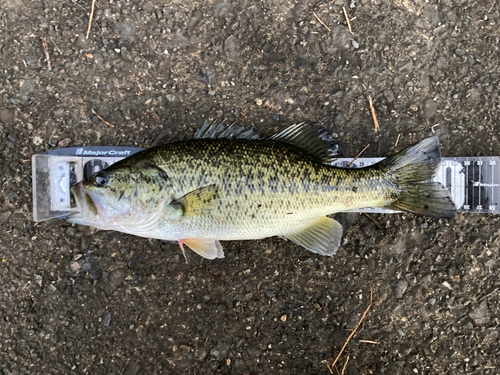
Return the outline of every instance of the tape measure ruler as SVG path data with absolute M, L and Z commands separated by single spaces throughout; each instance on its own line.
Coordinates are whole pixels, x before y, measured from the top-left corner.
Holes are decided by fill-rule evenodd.
M 439 182 L 449 190 L 451 197 L 457 208 L 457 212 L 472 213 L 499 213 L 500 195 L 500 157 L 494 156 L 486 156 L 482 157 L 443 157 L 436 175 L 431 181 Z M 359 168 L 371 165 L 385 158 L 359 158 L 352 163 L 350 167 L 355 168 Z M 367 208 L 353 212 L 391 213 L 395 211 L 379 208 Z M 349 158 L 342 158 L 334 161 L 332 165 L 340 167 L 346 167 L 353 160 Z
M 43 221 L 55 218 L 62 218 L 78 210 L 70 191 L 71 185 L 110 165 L 144 149 L 131 147 L 90 146 L 88 147 L 75 147 L 48 151 L 41 155 L 33 155 L 32 160 L 33 186 L 33 213 L 35 221 Z M 500 193 L 500 157 L 493 156 L 483 157 L 443 157 L 436 176 L 431 180 L 439 182 L 447 188 L 459 212 L 472 213 L 499 213 Z M 369 166 L 385 158 L 357 158 L 348 168 L 359 168 Z M 380 208 L 365 208 L 358 210 L 354 210 L 350 212 L 385 213 L 393 213 L 397 211 Z M 338 158 L 331 165 L 346 168 L 353 158 Z

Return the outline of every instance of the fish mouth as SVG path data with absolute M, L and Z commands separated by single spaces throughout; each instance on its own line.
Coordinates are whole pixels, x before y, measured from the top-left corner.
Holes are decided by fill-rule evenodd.
M 96 204 L 89 193 L 83 186 L 82 182 L 79 182 L 71 187 L 71 192 L 74 196 L 78 211 L 67 216 L 66 218 L 69 222 L 78 223 L 83 223 L 94 220 L 98 215 L 98 209 Z

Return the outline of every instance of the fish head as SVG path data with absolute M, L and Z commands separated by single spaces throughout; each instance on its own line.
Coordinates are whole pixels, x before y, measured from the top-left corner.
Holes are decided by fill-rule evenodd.
M 132 166 L 124 165 L 115 167 L 113 165 L 94 174 L 72 186 L 71 190 L 76 202 L 79 212 L 69 215 L 66 219 L 73 223 L 92 226 L 102 229 L 115 229 L 125 231 L 127 227 L 131 228 L 143 226 L 158 219 L 162 204 L 166 201 L 171 185 L 165 173 L 155 166 L 146 166 L 142 168 L 137 165 Z

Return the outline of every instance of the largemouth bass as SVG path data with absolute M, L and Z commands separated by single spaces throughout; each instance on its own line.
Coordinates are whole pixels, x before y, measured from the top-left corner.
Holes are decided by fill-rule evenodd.
M 211 259 L 224 257 L 220 240 L 248 240 L 276 236 L 282 236 L 311 251 L 323 255 L 332 255 L 339 249 L 342 233 L 341 224 L 326 215 L 352 209 L 368 207 L 383 207 L 441 218 L 455 218 L 455 206 L 442 184 L 425 181 L 433 177 L 440 162 L 439 142 L 437 137 L 428 138 L 372 166 L 358 169 L 344 169 L 331 166 L 330 144 L 322 127 L 296 124 L 267 139 L 256 139 L 251 133 L 233 128 L 229 131 L 210 127 L 201 131 L 200 138 L 161 145 L 140 152 L 120 161 L 76 184 L 71 188 L 80 212 L 66 217 L 70 222 L 123 232 L 143 237 L 177 241 L 184 252 L 184 244 L 204 257 Z

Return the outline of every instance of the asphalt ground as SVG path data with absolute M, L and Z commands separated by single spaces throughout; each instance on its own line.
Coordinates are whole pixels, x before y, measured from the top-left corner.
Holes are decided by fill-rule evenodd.
M 224 243 L 226 258 L 208 262 L 190 253 L 188 265 L 175 244 L 73 225 L 61 220 L 36 223 L 32 219 L 31 155 L 59 147 L 90 145 L 125 145 L 145 147 L 191 137 L 204 120 L 225 119 L 254 127 L 267 136 L 301 120 L 324 124 L 338 141 L 341 155 L 354 156 L 370 143 L 363 156 L 386 156 L 436 132 L 445 156 L 500 155 L 499 35 L 500 9 L 498 1 L 286 1 L 97 1 L 87 39 L 91 1 L 57 1 L 1 0 L 0 19 L 0 374 L 330 374 L 329 368 L 368 306 L 373 287 L 373 303 L 336 365 L 340 374 L 496 374 L 500 372 L 499 216 L 460 214 L 454 221 L 436 220 L 410 214 L 374 215 L 385 231 L 361 214 L 340 214 L 335 217 L 345 225 L 341 250 L 331 259 L 316 255 L 280 238 Z M 380 126 L 376 132 L 367 99 L 371 95 Z M 353 32 L 348 30 L 344 8 Z

